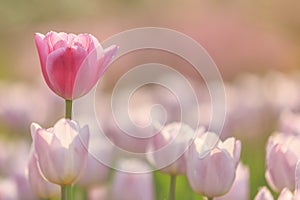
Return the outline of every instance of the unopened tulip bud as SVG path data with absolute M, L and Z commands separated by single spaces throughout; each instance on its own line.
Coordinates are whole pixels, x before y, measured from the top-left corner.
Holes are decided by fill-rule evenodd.
M 235 173 L 237 165 L 239 161 L 241 148 L 241 143 L 234 138 L 230 138 L 223 142 L 219 141 L 214 148 L 204 155 L 203 152 L 205 141 L 202 140 L 208 140 L 215 137 L 214 133 L 207 132 L 196 138 L 190 149 L 188 153 L 187 164 L 187 176 L 190 184 L 193 190 L 198 193 L 204 195 L 208 197 L 215 197 L 223 195 L 227 193 L 231 187 L 235 178 Z
M 274 200 L 274 199 L 271 193 L 268 189 L 267 187 L 263 187 L 259 189 L 259 191 L 255 197 L 254 200 Z
M 88 152 L 89 136 L 89 130 L 87 125 L 82 128 L 80 128 L 77 122 L 67 119 L 61 119 L 55 124 L 53 128 L 43 129 L 38 125 L 34 123 L 31 126 L 31 133 L 33 138 L 34 146 L 41 172 L 47 180 L 53 183 L 61 185 L 68 185 L 74 183 L 80 175 L 85 166 Z
M 278 192 L 285 188 L 285 187 L 294 192 L 295 186 L 295 173 L 297 162 L 300 158 L 300 135 L 293 135 L 278 133 L 270 137 L 268 141 L 267 149 L 266 162 L 267 168 L 265 176 L 268 183 L 272 189 Z

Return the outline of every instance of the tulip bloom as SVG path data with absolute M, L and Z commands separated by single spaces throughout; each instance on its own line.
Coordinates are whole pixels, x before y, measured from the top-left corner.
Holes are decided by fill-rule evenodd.
M 268 189 L 267 187 L 263 187 L 259 189 L 259 191 L 255 197 L 254 200 L 274 200 L 274 199 L 271 193 Z
M 36 157 L 36 156 L 33 150 L 30 155 L 29 161 L 28 164 L 28 180 L 34 193 L 39 197 L 45 199 L 56 197 L 60 197 L 60 187 L 57 185 L 49 182 L 45 180 L 43 176 L 41 174 Z
M 105 71 L 112 58 L 116 54 L 117 46 L 113 45 L 104 50 L 96 38 L 90 34 L 81 34 L 77 35 L 73 34 L 67 34 L 62 32 L 58 33 L 51 31 L 45 35 L 38 33 L 35 34 L 35 40 L 40 60 L 43 75 L 47 84 L 53 92 L 65 99 L 70 100 L 78 98 L 88 93 Z
M 300 135 L 293 135 L 281 133 L 277 133 L 270 137 L 267 145 L 266 166 L 267 168 L 265 176 L 268 183 L 272 189 L 278 192 L 285 188 L 285 187 L 294 192 L 295 186 L 295 173 L 297 162 L 300 158 Z
M 216 137 L 214 133 L 207 132 L 196 138 L 189 150 L 187 160 L 187 174 L 188 180 L 193 190 L 198 193 L 204 195 L 208 197 L 215 197 L 223 195 L 227 193 L 230 189 L 232 185 L 235 178 L 235 172 L 239 161 L 241 148 L 241 143 L 234 138 L 230 138 L 223 142 L 219 141 L 214 148 L 204 155 L 203 152 L 204 147 L 203 147 L 210 138 Z
M 33 123 L 31 126 L 31 132 L 33 140 L 35 150 L 41 171 L 46 179 L 51 182 L 56 184 L 63 185 L 68 185 L 74 183 L 80 175 L 86 164 L 87 156 L 88 152 L 89 136 L 89 130 L 87 125 L 80 129 L 79 125 L 75 121 L 67 119 L 61 119 L 55 124 L 53 128 L 46 129 L 42 129 L 38 124 Z
M 171 123 L 166 126 L 161 130 L 159 134 L 155 136 L 153 140 L 150 142 L 147 155 L 150 162 L 154 166 L 164 172 L 172 175 L 185 174 L 186 172 L 186 161 L 185 152 L 188 148 L 193 139 L 194 133 L 193 129 L 187 125 L 182 123 Z

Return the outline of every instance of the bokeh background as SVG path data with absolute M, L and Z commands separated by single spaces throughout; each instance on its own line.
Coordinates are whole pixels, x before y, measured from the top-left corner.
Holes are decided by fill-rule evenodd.
M 31 121 L 37 121 L 46 127 L 52 125 L 58 118 L 63 116 L 63 101 L 52 94 L 43 81 L 40 69 L 39 61 L 34 41 L 34 32 L 46 33 L 50 30 L 79 33 L 86 32 L 92 34 L 102 41 L 112 35 L 128 29 L 148 26 L 169 28 L 182 32 L 199 42 L 209 53 L 217 65 L 226 84 L 227 104 L 227 115 L 223 137 L 234 136 L 242 140 L 243 146 L 241 160 L 250 167 L 251 200 L 256 193 L 259 187 L 266 184 L 264 176 L 265 170 L 265 146 L 267 138 L 274 130 L 278 129 L 281 113 L 287 110 L 297 111 L 300 107 L 300 78 L 299 74 L 300 60 L 300 1 L 292 0 L 281 1 L 261 0 L 220 1 L 214 0 L 209 1 L 195 0 L 182 1 L 178 0 L 117 0 L 113 1 L 95 0 L 69 0 L 63 1 L 55 0 L 47 1 L 29 0 L 25 1 L 9 0 L 0 0 L 0 108 L 1 128 L 0 137 L 3 142 L 4 149 L 0 151 L 0 165 L 9 165 L 6 159 L 17 159 L 22 156 L 15 156 L 12 148 L 17 144 L 25 142 L 24 149 L 29 149 L 27 143 L 31 142 L 29 127 Z M 118 78 L 130 68 L 138 64 L 150 62 L 160 62 L 181 70 L 186 64 L 171 56 L 154 51 L 133 53 L 113 63 L 103 78 L 102 88 L 103 92 L 110 92 Z M 157 183 L 156 187 L 162 194 L 167 193 L 168 178 L 155 174 Z M 178 199 L 187 190 L 186 179 L 182 176 L 178 185 Z M 182 72 L 193 80 L 192 72 L 187 69 Z M 1 177 L 5 177 L 9 172 L 2 170 Z M 199 197 L 191 195 L 190 199 Z

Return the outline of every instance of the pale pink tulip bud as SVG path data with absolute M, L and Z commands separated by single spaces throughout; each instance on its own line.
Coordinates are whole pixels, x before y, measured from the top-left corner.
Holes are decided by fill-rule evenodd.
M 73 34 L 69 34 L 62 32 L 58 33 L 51 31 L 45 35 L 38 33 L 35 34 L 35 40 L 40 60 L 43 75 L 47 84 L 53 92 L 65 99 L 69 99 L 69 100 L 78 98 L 86 94 L 95 85 L 106 69 L 112 58 L 116 54 L 117 46 L 113 45 L 104 50 L 96 38 L 90 34 L 81 34 L 77 35 Z
M 181 174 L 186 174 L 186 160 L 185 153 L 189 146 L 192 141 L 194 135 L 194 131 L 188 125 L 181 123 L 171 123 L 166 126 L 161 130 L 159 134 L 157 134 L 151 142 L 150 140 L 147 157 L 150 162 L 155 168 L 159 169 L 164 172 L 174 175 Z
M 86 167 L 84 169 L 77 183 L 80 186 L 85 188 L 100 184 L 106 181 L 108 175 L 109 169 L 110 168 L 104 164 L 111 163 L 113 150 L 111 146 L 103 141 L 103 140 L 96 138 L 90 139 L 89 149 L 90 149 L 88 154 Z
M 39 197 L 45 199 L 57 197 L 60 197 L 60 188 L 58 185 L 48 182 L 42 175 L 40 171 L 36 157 L 35 153 L 32 149 L 32 151 L 30 154 L 28 165 L 27 173 L 28 175 L 28 180 L 31 186 L 32 191 Z
M 131 172 L 120 171 L 116 171 L 113 179 L 111 195 L 113 200 L 154 200 L 155 196 L 153 178 L 150 167 L 145 163 L 141 161 L 134 159 L 129 160 L 125 160 L 121 161 L 118 166 L 118 169 L 123 170 L 129 171 Z M 141 173 L 141 171 L 149 171 L 149 173 Z
M 213 199 L 216 200 L 235 200 L 233 199 L 240 200 L 248 200 L 249 198 L 249 168 L 240 162 L 237 168 L 236 172 L 236 176 L 233 184 L 231 188 L 228 193 L 227 193 L 223 196 L 215 198 Z
M 254 199 L 255 200 L 274 200 L 274 199 L 271 193 L 268 189 L 268 188 L 264 186 L 265 187 L 260 188 L 257 194 Z
M 35 150 L 41 171 L 45 178 L 49 181 L 56 184 L 62 185 L 66 185 L 74 183 L 80 175 L 85 166 L 88 152 L 89 134 L 89 129 L 87 125 L 82 128 L 80 128 L 78 123 L 72 120 L 66 119 L 61 119 L 53 126 L 55 127 L 47 129 L 43 129 L 37 124 L 33 123 L 31 126 L 31 132 L 33 140 Z
M 235 173 L 238 162 L 240 157 L 241 145 L 240 141 L 234 138 L 230 138 L 223 142 L 219 141 L 213 149 L 205 152 L 207 141 L 215 141 L 214 137 L 218 137 L 214 133 L 206 132 L 200 136 L 195 139 L 193 144 L 192 144 L 188 153 L 187 164 L 187 176 L 190 184 L 193 190 L 198 193 L 204 195 L 208 197 L 215 197 L 223 195 L 227 193 L 230 189 L 232 185 L 235 178 Z
M 293 200 L 293 196 L 295 196 L 293 194 L 289 189 L 285 188 L 281 191 L 281 192 L 278 198 L 278 200 Z
M 297 162 L 300 158 L 300 136 L 277 133 L 270 137 L 267 145 L 266 166 L 267 168 L 265 176 L 268 183 L 272 189 L 278 192 L 285 188 L 285 187 L 294 192 L 295 186 L 295 171 Z

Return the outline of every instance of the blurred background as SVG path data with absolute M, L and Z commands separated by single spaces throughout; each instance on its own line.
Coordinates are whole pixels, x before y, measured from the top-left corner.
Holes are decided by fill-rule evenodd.
M 45 127 L 52 125 L 58 118 L 63 116 L 63 101 L 54 95 L 47 87 L 42 78 L 38 56 L 34 41 L 34 33 L 39 32 L 44 34 L 51 30 L 78 33 L 91 33 L 101 41 L 117 33 L 133 28 L 149 26 L 170 28 L 183 33 L 198 41 L 208 52 L 217 65 L 226 84 L 227 104 L 227 116 L 222 137 L 235 136 L 243 141 L 242 161 L 250 167 L 251 200 L 259 187 L 266 184 L 264 176 L 265 170 L 265 146 L 268 136 L 278 128 L 279 117 L 283 111 L 298 111 L 300 107 L 300 75 L 298 70 L 300 66 L 300 1 L 292 0 L 281 1 L 261 0 L 220 1 L 214 0 L 209 1 L 195 0 L 182 1 L 178 0 L 117 0 L 113 1 L 95 0 L 72 0 L 60 1 L 56 0 L 46 1 L 33 0 L 21 1 L 12 0 L 8 1 L 0 0 L 0 109 L 1 129 L 0 138 L 5 142 L 9 141 L 13 144 L 25 140 L 24 149 L 29 149 L 30 139 L 29 125 L 33 121 L 39 122 Z M 142 63 L 157 62 L 166 64 L 180 70 L 187 64 L 169 55 L 155 51 L 133 53 L 113 63 L 103 78 L 102 91 L 109 93 L 120 76 L 130 68 Z M 5 149 L 0 155 L 0 166 L 12 153 Z M 187 68 L 182 72 L 193 81 L 197 82 L 192 76 L 192 72 Z M 157 178 L 158 187 L 162 190 L 165 180 Z M 2 178 L 11 172 L 2 172 Z M 187 180 L 182 179 L 182 186 Z M 168 100 L 165 105 L 171 105 Z

